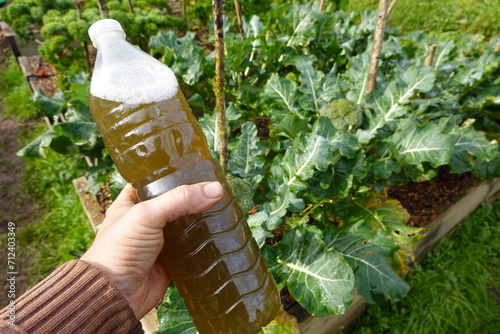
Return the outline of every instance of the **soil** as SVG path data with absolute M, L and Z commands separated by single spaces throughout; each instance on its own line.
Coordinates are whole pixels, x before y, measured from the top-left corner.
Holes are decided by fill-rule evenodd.
M 452 174 L 447 167 L 442 167 L 436 177 L 429 181 L 423 182 L 412 182 L 403 186 L 391 186 L 387 189 L 387 193 L 390 198 L 397 199 L 410 214 L 410 218 L 408 225 L 414 227 L 424 227 L 440 214 L 461 198 L 481 182 L 481 181 L 469 173 L 459 174 Z

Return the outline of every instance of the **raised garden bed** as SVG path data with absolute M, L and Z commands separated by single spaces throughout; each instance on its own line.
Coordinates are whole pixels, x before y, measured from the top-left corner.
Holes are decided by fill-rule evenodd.
M 469 174 L 451 174 L 444 170 L 434 179 L 427 182 L 413 183 L 400 187 L 389 188 L 387 192 L 389 196 L 399 200 L 411 214 L 410 224 L 414 226 L 425 227 L 424 237 L 418 242 L 415 251 L 415 260 L 418 262 L 422 261 L 426 254 L 434 248 L 442 238 L 474 211 L 484 201 L 491 201 L 500 196 L 500 178 L 483 181 L 478 180 Z M 351 325 L 355 319 L 361 315 L 367 305 L 359 296 L 355 296 L 352 304 L 346 312 L 341 316 L 313 317 L 297 303 L 290 299 L 285 292 L 283 296 L 283 301 L 288 312 L 297 318 L 301 333 L 309 334 L 332 334 Z M 73 181 L 94 231 L 104 218 L 104 209 L 95 196 L 90 196 L 84 192 L 85 184 L 85 178 L 80 178 Z M 152 333 L 158 329 L 156 311 L 153 310 L 141 320 L 146 333 Z M 110 204 L 106 202 L 105 207 Z

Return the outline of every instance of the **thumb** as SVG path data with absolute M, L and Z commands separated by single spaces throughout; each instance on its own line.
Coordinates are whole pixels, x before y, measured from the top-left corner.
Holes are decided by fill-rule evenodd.
M 222 199 L 224 191 L 222 185 L 218 182 L 205 182 L 196 184 L 179 186 L 157 197 L 147 201 L 142 202 L 133 207 L 134 210 L 139 210 L 139 215 L 147 219 L 141 221 L 149 227 L 157 229 L 162 229 L 166 223 L 171 222 L 185 215 L 196 214 L 200 213 L 210 208 Z

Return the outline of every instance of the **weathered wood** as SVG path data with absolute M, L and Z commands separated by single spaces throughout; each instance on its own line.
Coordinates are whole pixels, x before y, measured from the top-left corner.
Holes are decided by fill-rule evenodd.
M 306 310 L 299 305 L 294 306 L 291 310 L 287 311 L 298 319 L 300 332 L 303 334 L 334 334 L 341 330 L 350 326 L 354 320 L 356 320 L 364 311 L 367 305 L 359 295 L 355 294 L 351 305 L 344 314 L 339 316 L 335 315 L 323 317 L 313 317 L 308 314 Z
M 31 62 L 39 64 L 41 61 L 41 56 L 21 56 L 17 58 L 20 67 L 23 73 L 27 80 L 33 93 L 37 90 L 42 88 L 42 84 L 41 79 L 33 75 L 35 71 L 31 67 Z
M 143 317 L 140 321 L 145 332 L 145 334 L 152 334 L 158 330 L 158 319 L 156 309 L 153 309 Z
M 12 28 L 3 21 L 0 21 L 0 28 L 2 31 L 4 36 L 7 40 L 15 57 L 17 58 L 21 56 L 21 53 L 19 47 L 15 38 L 15 33 Z
M 89 195 L 85 190 L 85 188 L 87 181 L 86 177 L 83 176 L 72 181 L 72 182 L 75 189 L 78 195 L 83 206 L 85 212 L 89 220 L 91 226 L 95 233 L 97 231 L 99 226 L 105 218 L 102 208 L 99 204 L 95 196 Z

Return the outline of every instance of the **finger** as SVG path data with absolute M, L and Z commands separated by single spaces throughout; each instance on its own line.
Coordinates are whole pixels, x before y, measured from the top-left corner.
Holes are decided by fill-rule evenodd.
M 158 197 L 138 204 L 132 209 L 139 211 L 139 216 L 142 217 L 141 222 L 151 228 L 162 229 L 167 222 L 171 222 L 183 216 L 191 214 L 198 214 L 208 209 L 217 203 L 223 197 L 223 186 L 218 182 L 205 182 L 191 185 L 182 185 Z
M 138 203 L 139 202 L 135 188 L 130 184 L 126 184 L 126 185 L 120 193 L 118 197 L 116 198 L 108 209 L 108 211 L 112 211 L 118 208 L 124 207 L 130 207 Z

